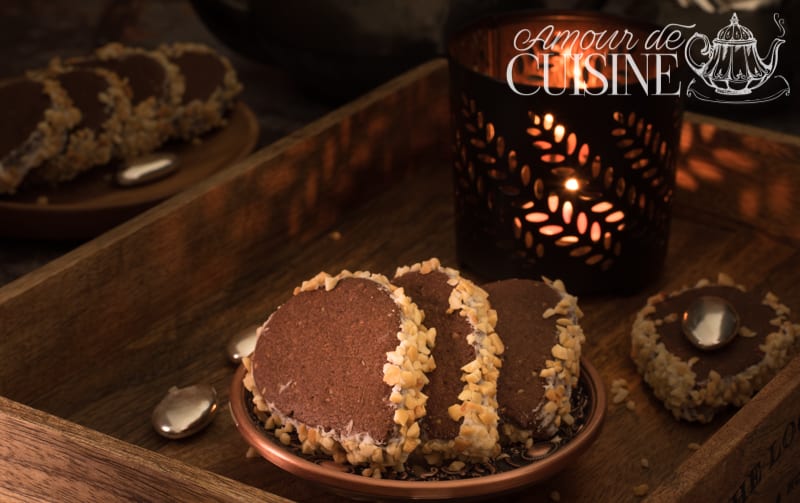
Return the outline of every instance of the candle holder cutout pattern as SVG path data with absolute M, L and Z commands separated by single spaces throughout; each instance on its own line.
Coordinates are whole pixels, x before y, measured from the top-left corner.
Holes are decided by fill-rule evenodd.
M 680 96 L 665 95 L 653 96 L 633 87 L 627 95 L 550 95 L 541 91 L 526 97 L 513 92 L 502 77 L 503 65 L 513 57 L 513 35 L 522 28 L 552 25 L 557 28 L 606 30 L 627 27 L 614 17 L 585 14 L 528 15 L 492 19 L 459 35 L 451 43 L 451 109 L 453 116 L 453 161 L 456 203 L 456 233 L 458 254 L 463 267 L 487 278 L 543 275 L 563 279 L 572 292 L 634 291 L 653 279 L 662 267 L 666 250 L 675 177 L 675 159 L 682 114 Z M 597 83 L 592 73 L 569 72 L 569 49 L 553 45 L 546 51 L 532 47 L 532 55 L 550 54 L 550 65 L 536 73 L 520 64 L 513 67 L 518 89 L 528 92 L 545 81 L 544 72 L 551 72 L 549 83 L 591 90 Z M 652 66 L 641 53 L 632 56 Z M 638 29 L 644 38 L 649 27 Z

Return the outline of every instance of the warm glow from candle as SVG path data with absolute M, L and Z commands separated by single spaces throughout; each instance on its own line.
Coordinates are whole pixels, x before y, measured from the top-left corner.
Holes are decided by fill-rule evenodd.
M 577 179 L 575 178 L 570 178 L 566 180 L 565 184 L 565 188 L 568 190 L 573 191 L 577 191 L 579 188 L 579 183 Z
M 525 215 L 525 220 L 532 223 L 541 223 L 545 222 L 549 219 L 549 215 L 547 213 L 537 212 L 532 212 L 534 213 L 529 213 Z
M 578 216 L 576 221 L 578 232 L 583 235 L 588 229 L 588 219 L 585 213 L 581 212 Z
M 565 201 L 562 210 L 562 217 L 565 224 L 569 224 L 571 222 L 573 213 L 573 206 L 569 201 Z
M 607 211 L 614 207 L 613 206 L 612 204 L 608 202 L 601 202 L 592 206 L 591 211 L 597 213 L 602 213 Z
M 614 223 L 620 221 L 624 218 L 624 213 L 621 211 L 616 211 L 606 216 L 605 220 L 610 223 Z
M 602 231 L 600 226 L 598 222 L 593 222 L 590 231 L 590 237 L 593 242 L 596 242 L 600 240 L 602 235 Z
M 559 205 L 559 199 L 557 195 L 553 194 L 551 194 L 550 196 L 549 194 L 547 201 L 548 207 L 551 213 L 555 213 L 558 209 Z
M 540 228 L 539 231 L 542 234 L 546 236 L 552 236 L 560 234 L 563 230 L 563 226 L 553 225 L 548 225 Z
M 564 126 L 559 124 L 555 126 L 554 131 L 554 139 L 556 143 L 561 142 L 565 134 L 565 128 Z

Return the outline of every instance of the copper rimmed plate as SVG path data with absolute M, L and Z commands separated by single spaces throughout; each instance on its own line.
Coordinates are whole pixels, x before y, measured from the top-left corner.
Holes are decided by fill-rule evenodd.
M 606 396 L 602 381 L 596 369 L 585 358 L 581 363 L 581 386 L 587 398 L 582 426 L 575 436 L 548 455 L 529 464 L 501 472 L 483 476 L 441 481 L 375 479 L 340 470 L 328 463 L 319 464 L 298 455 L 272 438 L 258 423 L 250 413 L 242 380 L 246 371 L 240 366 L 232 380 L 230 396 L 230 407 L 236 427 L 247 443 L 253 447 L 261 456 L 282 469 L 297 476 L 325 486 L 333 492 L 357 498 L 400 500 L 405 499 L 441 500 L 467 498 L 473 499 L 515 491 L 546 480 L 564 469 L 585 451 L 596 440 L 605 416 Z
M 199 142 L 179 142 L 168 144 L 158 151 L 176 154 L 179 165 L 178 171 L 162 180 L 135 187 L 119 187 L 111 181 L 114 166 L 105 166 L 91 170 L 77 178 L 54 187 L 26 187 L 13 196 L 0 196 L 0 237 L 50 239 L 81 239 L 93 237 L 153 206 L 250 154 L 256 145 L 259 133 L 259 126 L 254 114 L 247 106 L 240 102 L 234 107 L 225 127 L 203 136 Z

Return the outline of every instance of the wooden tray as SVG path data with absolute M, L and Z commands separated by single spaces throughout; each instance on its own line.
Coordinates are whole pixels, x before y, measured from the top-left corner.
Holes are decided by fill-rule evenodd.
M 0 290 L 0 498 L 22 499 L 57 494 L 59 500 L 114 499 L 132 495 L 144 500 L 266 500 L 337 501 L 331 495 L 257 458 L 245 458 L 246 447 L 225 410 L 204 433 L 183 441 L 165 441 L 151 429 L 148 415 L 169 387 L 205 382 L 214 384 L 225 402 L 233 367 L 225 361 L 224 348 L 229 335 L 263 320 L 300 282 L 321 270 L 366 269 L 391 274 L 396 265 L 438 256 L 447 264 L 455 264 L 449 138 L 446 61 L 437 60 L 422 66 L 278 142 Z M 551 491 L 558 491 L 563 501 L 636 501 L 632 487 L 648 483 L 651 501 L 769 501 L 797 499 L 800 450 L 800 359 L 796 358 L 750 404 L 705 426 L 679 423 L 648 393 L 628 356 L 630 323 L 648 295 L 725 271 L 750 287 L 774 289 L 786 304 L 800 310 L 800 178 L 800 140 L 691 115 L 685 128 L 679 190 L 666 271 L 659 283 L 636 296 L 581 299 L 587 336 L 586 355 L 599 369 L 607 385 L 615 378 L 627 378 L 636 408 L 610 405 L 601 438 L 575 465 L 518 500 L 546 502 Z M 640 467 L 642 457 L 649 459 L 650 469 Z

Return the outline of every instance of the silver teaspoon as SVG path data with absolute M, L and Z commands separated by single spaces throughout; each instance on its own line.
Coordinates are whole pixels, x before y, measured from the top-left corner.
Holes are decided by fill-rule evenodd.
M 713 350 L 724 346 L 734 339 L 739 330 L 740 322 L 739 315 L 731 304 L 725 299 L 715 296 L 703 296 L 696 299 L 682 315 L 681 326 L 684 334 L 693 345 L 702 350 Z
M 218 408 L 216 391 L 212 385 L 200 384 L 182 388 L 172 387 L 154 410 L 151 417 L 153 426 L 160 435 L 170 439 L 178 439 L 190 436 L 200 431 L 210 424 Z

